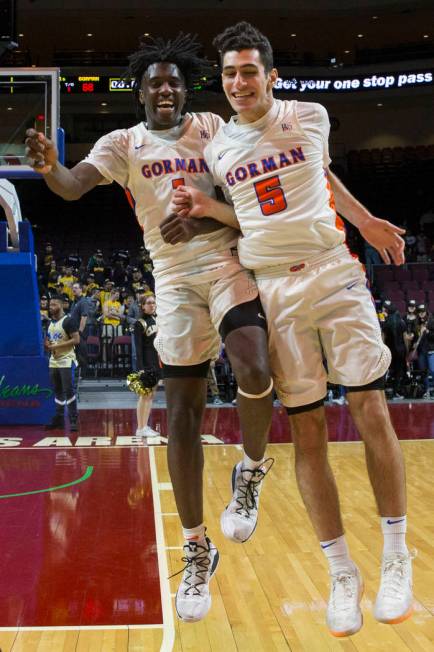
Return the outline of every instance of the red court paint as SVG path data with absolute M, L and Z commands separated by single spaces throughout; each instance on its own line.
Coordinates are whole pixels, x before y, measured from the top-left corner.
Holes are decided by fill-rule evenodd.
M 0 572 L 0 627 L 8 627 L 120 625 L 162 624 L 162 614 L 148 450 L 143 448 L 72 449 L 16 450 L 1 450 L 0 494 L 17 493 L 39 488 L 62 485 L 82 476 L 90 465 L 94 467 L 92 475 L 81 483 L 51 492 L 0 500 L 1 523 L 0 534 L 1 563 Z

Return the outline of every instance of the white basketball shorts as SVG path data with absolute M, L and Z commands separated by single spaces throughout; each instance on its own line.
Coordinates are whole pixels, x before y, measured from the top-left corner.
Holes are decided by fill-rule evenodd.
M 268 323 L 270 360 L 276 391 L 282 403 L 289 407 L 297 407 L 313 403 L 326 397 L 327 380 L 333 383 L 353 387 L 364 386 L 383 376 L 389 367 L 391 358 L 390 352 L 382 340 L 380 327 L 363 267 L 359 261 L 352 257 L 344 244 L 297 265 L 265 268 L 255 273 L 262 304 Z
M 236 256 L 225 263 L 220 276 L 216 279 L 198 284 L 196 279 L 182 278 L 178 279 L 168 279 L 156 284 L 157 320 L 158 329 L 154 344 L 163 363 L 182 366 L 199 364 L 208 360 L 217 358 L 219 354 L 220 340 L 218 329 L 224 316 L 231 308 L 254 299 L 259 295 L 253 275 L 241 266 Z

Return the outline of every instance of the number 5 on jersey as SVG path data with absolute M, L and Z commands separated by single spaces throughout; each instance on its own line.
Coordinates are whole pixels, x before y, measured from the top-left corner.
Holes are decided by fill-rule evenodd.
M 283 211 L 287 208 L 287 204 L 285 196 L 281 186 L 279 176 L 277 175 L 260 181 L 255 182 L 254 186 L 261 209 L 262 213 L 267 216 Z

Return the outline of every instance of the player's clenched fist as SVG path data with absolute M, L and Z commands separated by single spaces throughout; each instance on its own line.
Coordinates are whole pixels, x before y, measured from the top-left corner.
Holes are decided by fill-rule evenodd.
M 58 153 L 57 149 L 52 141 L 46 138 L 44 134 L 33 129 L 29 129 L 25 132 L 27 137 L 25 141 L 26 148 L 25 151 L 28 163 L 36 172 L 43 174 L 49 174 L 58 161 Z

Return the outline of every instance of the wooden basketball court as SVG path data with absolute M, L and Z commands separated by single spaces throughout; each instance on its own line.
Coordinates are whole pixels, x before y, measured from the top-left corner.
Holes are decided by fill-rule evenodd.
M 234 408 L 208 409 L 203 428 L 212 444 L 205 445 L 205 510 L 208 533 L 220 551 L 220 564 L 211 584 L 213 604 L 207 619 L 197 624 L 180 624 L 173 609 L 173 597 L 181 576 L 167 577 L 182 569 L 182 538 L 163 445 L 138 445 L 130 435 L 135 431 L 133 410 L 82 411 L 80 434 L 69 437 L 67 433 L 45 433 L 37 427 L 0 428 L 1 464 L 0 478 L 1 541 L 0 652 L 127 652 L 152 651 L 231 652 L 356 650 L 361 651 L 434 651 L 434 518 L 430 506 L 434 504 L 432 407 L 424 402 L 392 406 L 392 415 L 400 437 L 406 437 L 411 419 L 417 424 L 416 435 L 424 430 L 426 439 L 401 440 L 407 466 L 409 509 L 408 545 L 418 553 L 414 562 L 415 608 L 413 619 L 396 626 L 381 625 L 372 618 L 371 609 L 378 584 L 382 539 L 376 510 L 365 468 L 363 445 L 358 441 L 341 441 L 353 438 L 346 408 L 328 408 L 331 436 L 330 459 L 337 478 L 349 545 L 365 579 L 363 630 L 349 639 L 333 639 L 324 623 L 328 584 L 326 564 L 310 526 L 296 486 L 293 468 L 293 449 L 283 411 L 276 410 L 270 444 L 268 454 L 276 459 L 262 492 L 259 524 L 253 539 L 242 546 L 229 542 L 220 532 L 219 517 L 230 496 L 229 481 L 233 465 L 242 455 Z M 159 420 L 164 434 L 164 411 L 154 410 L 153 421 Z

